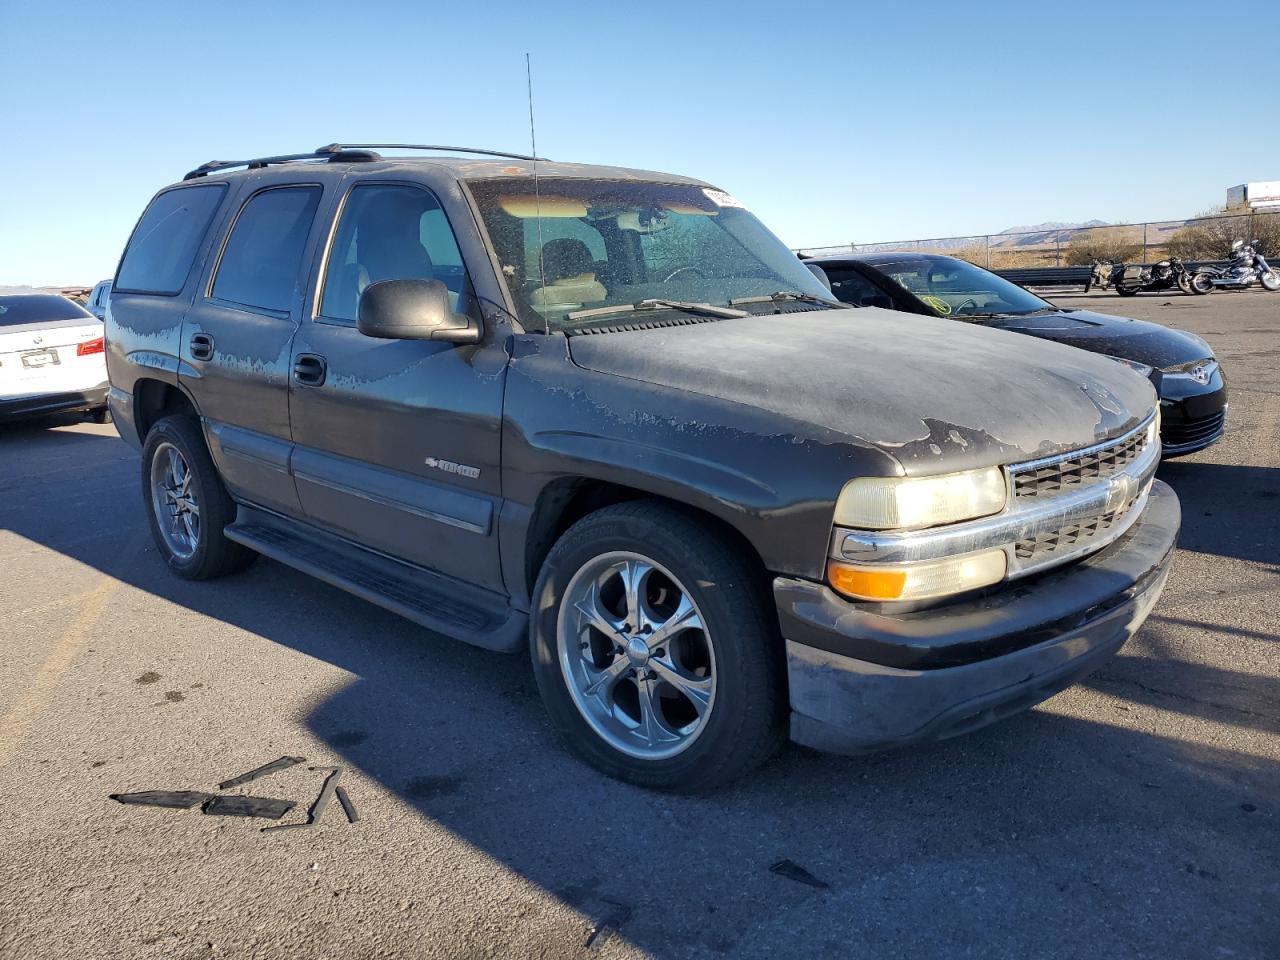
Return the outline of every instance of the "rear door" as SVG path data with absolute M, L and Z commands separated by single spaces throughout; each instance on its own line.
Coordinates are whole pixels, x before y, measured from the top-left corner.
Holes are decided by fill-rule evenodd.
M 291 399 L 295 479 L 305 515 L 316 525 L 378 551 L 484 586 L 501 589 L 495 519 L 500 490 L 499 463 L 501 408 L 507 358 L 500 333 L 490 328 L 481 344 L 462 346 L 418 340 L 384 340 L 365 337 L 355 326 L 360 293 L 379 280 L 411 278 L 439 279 L 449 288 L 455 311 L 479 310 L 449 219 L 434 193 L 419 184 L 362 180 L 345 195 L 315 298 L 316 315 L 304 320 L 294 341 Z
M 300 318 L 302 285 L 299 279 L 316 238 L 316 215 L 326 192 L 320 178 L 310 182 L 289 182 L 264 174 L 251 177 L 194 302 L 184 319 L 180 349 L 180 381 L 190 391 L 203 418 L 211 452 L 229 490 L 238 498 L 294 516 L 300 513 L 296 489 L 288 470 L 292 444 L 289 425 L 288 394 L 291 343 Z

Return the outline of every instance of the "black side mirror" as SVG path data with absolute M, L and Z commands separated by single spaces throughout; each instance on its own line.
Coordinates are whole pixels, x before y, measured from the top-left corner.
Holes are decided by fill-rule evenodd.
M 357 329 L 366 336 L 383 339 L 413 339 L 443 341 L 458 344 L 477 343 L 482 334 L 478 321 L 467 315 L 455 313 L 450 306 L 448 288 L 439 280 L 411 279 L 397 279 L 377 282 L 366 288 L 361 295 L 358 306 Z
M 830 293 L 832 290 L 832 285 L 829 277 L 820 265 L 810 262 L 804 262 L 804 266 L 816 277 L 820 280 Z

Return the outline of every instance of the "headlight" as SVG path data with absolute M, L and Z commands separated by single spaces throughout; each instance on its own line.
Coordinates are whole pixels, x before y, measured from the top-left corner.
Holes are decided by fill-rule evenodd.
M 877 601 L 914 601 L 955 594 L 996 583 L 1005 578 L 1007 559 L 1003 550 L 995 549 L 942 560 L 908 563 L 895 566 L 880 564 L 852 564 L 832 560 L 828 565 L 828 579 L 833 588 L 850 598 Z
M 1153 372 L 1154 367 L 1135 361 L 1117 356 L 1103 355 L 1131 369 L 1143 377 L 1149 378 Z
M 930 477 L 910 478 L 858 478 L 846 484 L 836 503 L 834 521 L 836 525 L 869 530 L 905 530 L 918 529 L 992 515 L 1004 509 L 1007 498 L 1005 477 L 1001 469 L 994 467 Z

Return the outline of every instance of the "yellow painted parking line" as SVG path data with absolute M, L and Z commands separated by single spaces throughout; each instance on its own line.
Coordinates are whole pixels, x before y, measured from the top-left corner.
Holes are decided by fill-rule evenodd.
M 0 767 L 8 762 L 27 733 L 34 719 L 40 715 L 49 704 L 57 684 L 74 661 L 93 628 L 97 623 L 109 601 L 122 585 L 120 580 L 104 575 L 96 587 L 86 594 L 79 613 L 57 642 L 23 695 L 14 706 L 0 721 Z

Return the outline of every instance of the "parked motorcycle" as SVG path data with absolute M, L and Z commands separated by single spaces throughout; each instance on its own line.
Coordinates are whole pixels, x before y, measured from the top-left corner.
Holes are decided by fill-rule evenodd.
M 1201 295 L 1210 293 L 1217 289 L 1246 290 L 1258 281 L 1264 289 L 1272 292 L 1280 290 L 1280 275 L 1270 267 L 1258 249 L 1259 244 L 1256 239 L 1247 245 L 1240 239 L 1232 244 L 1227 267 L 1201 266 L 1190 279 L 1193 292 Z
M 1111 270 L 1110 281 L 1120 296 L 1132 296 L 1143 291 L 1157 291 L 1171 289 L 1175 287 L 1186 293 L 1192 293 L 1191 275 L 1180 258 L 1174 257 L 1158 262 L 1150 266 L 1117 264 Z
M 1092 266 L 1091 273 L 1085 284 L 1085 292 L 1088 293 L 1094 286 L 1106 291 L 1111 285 L 1111 277 L 1114 266 L 1113 261 L 1102 260 L 1095 257 L 1091 258 Z

